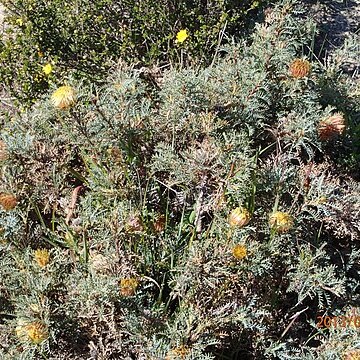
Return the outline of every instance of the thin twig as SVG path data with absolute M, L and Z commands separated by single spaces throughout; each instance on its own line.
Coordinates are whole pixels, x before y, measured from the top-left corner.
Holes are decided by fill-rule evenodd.
M 280 339 L 284 337 L 284 336 L 288 331 L 293 324 L 299 316 L 302 313 L 308 309 L 308 307 L 306 307 L 306 308 L 296 313 L 291 317 L 292 321 L 289 324 L 285 329 L 282 334 L 281 333 Z

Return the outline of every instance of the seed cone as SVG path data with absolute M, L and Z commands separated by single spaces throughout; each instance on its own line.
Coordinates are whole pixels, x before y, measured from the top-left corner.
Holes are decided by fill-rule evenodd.
M 186 346 L 184 345 L 182 345 L 170 351 L 167 355 L 165 359 L 166 360 L 181 360 L 185 359 L 188 354 L 190 353 L 190 349 Z
M 153 227 L 156 233 L 160 233 L 161 232 L 165 229 L 166 223 L 166 219 L 165 215 L 161 215 L 160 214 L 153 224 Z
M 125 227 L 127 231 L 131 233 L 134 232 L 141 232 L 144 230 L 144 226 L 140 216 L 136 215 L 132 215 L 128 220 Z

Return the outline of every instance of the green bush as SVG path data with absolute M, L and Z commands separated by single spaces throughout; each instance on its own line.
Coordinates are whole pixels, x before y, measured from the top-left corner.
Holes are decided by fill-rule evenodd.
M 112 64 L 120 58 L 128 62 L 146 65 L 156 62 L 163 64 L 186 63 L 200 60 L 207 64 L 211 62 L 219 45 L 225 42 L 227 37 L 243 35 L 244 25 L 250 25 L 263 2 L 248 0 L 239 2 L 231 0 L 193 1 L 152 0 L 144 1 L 127 0 L 123 1 L 106 0 L 86 1 L 79 0 L 70 2 L 55 0 L 48 1 L 40 0 L 3 0 L 9 15 L 7 19 L 7 30 L 4 36 L 0 58 L 1 69 L 0 80 L 13 95 L 25 102 L 36 98 L 53 80 L 61 78 L 71 70 L 75 71 L 77 77 L 87 76 L 92 82 L 101 80 Z M 184 43 L 176 43 L 176 34 L 183 29 L 187 29 L 189 36 Z M 50 77 L 43 74 L 42 67 L 48 63 L 53 63 L 54 72 Z
M 341 66 L 346 60 L 341 52 L 324 66 L 301 51 L 312 41 L 313 27 L 293 16 L 294 7 L 287 1 L 268 14 L 264 23 L 258 25 L 250 41 L 227 47 L 225 57 L 208 67 L 170 70 L 156 80 L 159 88 L 156 92 L 143 77 L 141 71 L 122 64 L 112 69 L 103 86 L 90 86 L 69 76 L 67 87 L 56 90 L 56 85 L 29 110 L 4 121 L 1 131 L 0 252 L 0 356 L 4 359 L 197 359 L 340 359 L 359 346 L 358 330 L 354 324 L 321 329 L 316 326 L 318 315 L 351 317 L 351 310 L 359 310 L 359 185 L 354 162 L 347 161 L 360 153 L 354 131 L 359 125 L 358 85 L 354 79 L 341 73 Z

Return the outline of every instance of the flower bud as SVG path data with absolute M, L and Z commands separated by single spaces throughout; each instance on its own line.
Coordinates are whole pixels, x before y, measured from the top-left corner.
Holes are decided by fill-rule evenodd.
M 243 207 L 238 207 L 231 211 L 230 215 L 229 216 L 229 220 L 228 220 L 231 227 L 237 227 L 241 228 L 247 225 L 249 222 L 251 218 L 250 212 L 245 208 Z

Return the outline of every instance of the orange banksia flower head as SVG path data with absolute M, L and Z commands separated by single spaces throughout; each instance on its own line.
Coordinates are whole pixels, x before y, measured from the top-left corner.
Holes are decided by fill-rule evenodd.
M 0 141 L 0 161 L 3 161 L 7 159 L 8 157 L 7 147 L 5 143 L 1 140 Z
M 50 254 L 48 250 L 44 249 L 37 249 L 34 254 L 34 256 L 35 260 L 40 267 L 45 267 L 49 262 L 50 258 Z
M 135 295 L 137 287 L 138 287 L 139 283 L 137 279 L 135 278 L 124 278 L 120 280 L 120 294 L 123 296 L 131 296 Z
M 30 342 L 34 344 L 39 344 L 48 338 L 48 330 L 47 326 L 43 323 L 39 321 L 32 322 L 27 324 L 24 323 L 24 321 L 19 321 L 19 325 L 17 326 L 15 330 L 16 334 L 20 340 Z
M 17 200 L 15 196 L 11 194 L 4 193 L 0 193 L 0 204 L 3 208 L 3 209 L 7 211 L 11 210 L 15 208 L 17 204 Z
M 294 224 L 293 219 L 291 215 L 285 212 L 283 212 L 277 211 L 270 215 L 269 222 L 271 228 L 280 233 L 284 233 L 288 231 L 292 228 Z
M 61 86 L 53 93 L 51 97 L 51 101 L 54 107 L 55 107 L 62 110 L 66 110 L 73 106 L 76 102 L 76 93 L 74 89 L 70 86 Z
M 335 137 L 343 134 L 345 130 L 346 126 L 346 123 L 342 113 L 336 113 L 335 114 L 321 121 L 318 126 L 318 132 L 320 140 L 324 141 L 333 139 Z
M 245 246 L 246 245 L 238 244 L 233 248 L 232 252 L 233 256 L 237 259 L 240 260 L 246 257 L 247 255 L 247 250 Z
M 308 75 L 310 72 L 311 67 L 309 62 L 307 60 L 301 59 L 296 59 L 290 64 L 289 71 L 290 71 L 290 75 L 295 78 L 302 78 L 308 76 Z
M 251 218 L 250 212 L 245 208 L 243 207 L 238 207 L 231 211 L 228 221 L 231 227 L 238 227 L 240 228 L 246 226 L 249 222 Z

